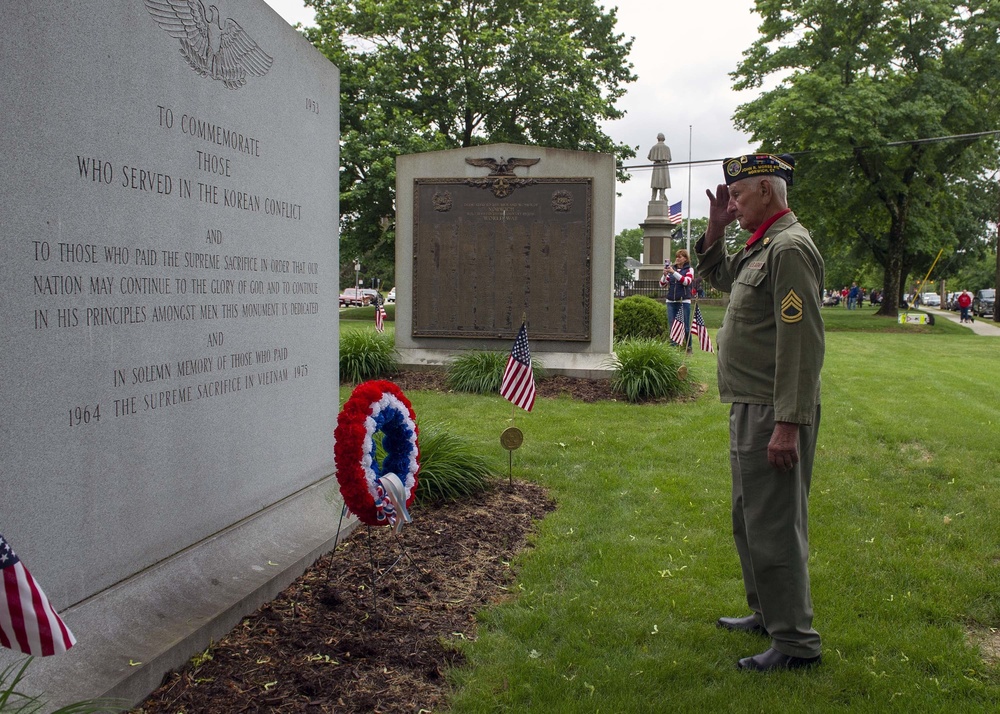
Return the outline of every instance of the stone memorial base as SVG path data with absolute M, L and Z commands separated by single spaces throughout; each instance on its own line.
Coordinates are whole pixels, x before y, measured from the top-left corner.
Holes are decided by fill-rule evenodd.
M 663 200 L 655 200 L 648 203 L 646 220 L 640 226 L 643 231 L 643 265 L 639 268 L 638 275 L 639 280 L 658 280 L 662 275 L 664 261 L 672 257 L 671 235 L 679 227 L 668 220 L 668 202 Z
M 34 659 L 19 690 L 43 697 L 49 707 L 59 707 L 87 698 L 104 697 L 119 699 L 128 706 L 136 705 L 161 683 L 166 673 L 185 664 L 194 652 L 200 652 L 231 630 L 244 616 L 275 597 L 323 555 L 334 547 L 341 510 L 338 482 L 332 476 L 293 495 L 207 539 L 62 612 L 79 642 L 60 656 Z M 341 539 L 358 524 L 356 519 L 344 519 Z M 15 654 L 4 651 L 0 665 Z
M 533 364 L 542 366 L 549 375 L 560 375 L 588 379 L 610 379 L 613 373 L 611 364 L 615 357 L 614 352 L 600 355 L 576 352 L 543 352 L 532 355 Z M 444 370 L 450 362 L 462 354 L 463 350 L 433 349 L 400 349 L 399 367 L 403 369 L 420 370 Z

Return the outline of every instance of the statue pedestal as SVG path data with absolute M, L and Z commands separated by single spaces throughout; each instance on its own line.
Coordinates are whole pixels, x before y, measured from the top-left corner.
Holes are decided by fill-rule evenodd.
M 664 200 L 651 200 L 648 204 L 646 221 L 639 225 L 643 231 L 643 264 L 639 269 L 638 274 L 639 280 L 658 280 L 662 275 L 664 261 L 671 257 L 671 234 L 677 229 L 677 225 L 672 223 L 668 219 L 668 203 Z

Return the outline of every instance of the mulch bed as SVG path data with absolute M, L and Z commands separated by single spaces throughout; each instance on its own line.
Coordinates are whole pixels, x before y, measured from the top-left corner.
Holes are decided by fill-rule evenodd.
M 134 714 L 306 712 L 413 713 L 441 709 L 450 691 L 444 670 L 463 663 L 463 656 L 447 642 L 476 636 L 475 613 L 504 597 L 513 575 L 508 564 L 525 546 L 535 523 L 555 507 L 540 485 L 502 481 L 494 490 L 465 502 L 414 508 L 414 521 L 395 539 L 388 528 L 359 527 L 333 552 L 324 556 L 275 599 L 247 617 L 223 639 L 181 669 L 167 674 L 163 684 L 134 710 Z M 537 381 L 539 397 L 567 396 L 587 402 L 620 398 L 611 392 L 609 381 L 553 376 Z M 391 378 L 403 390 L 448 391 L 443 371 L 405 371 Z M 377 561 L 377 610 L 373 607 L 370 545 Z M 401 543 L 414 563 L 405 557 L 386 573 L 386 567 L 401 551 Z
M 226 637 L 178 671 L 167 674 L 163 684 L 132 712 L 136 714 L 175 713 L 352 712 L 379 713 L 433 711 L 443 707 L 450 689 L 443 671 L 463 662 L 463 655 L 448 645 L 448 640 L 476 638 L 476 612 L 504 597 L 513 577 L 509 562 L 525 545 L 535 523 L 555 507 L 539 485 L 503 481 L 494 489 L 467 502 L 413 508 L 413 521 L 395 538 L 388 528 L 358 527 L 335 551 L 320 558 L 307 572 L 272 601 L 244 619 Z M 373 608 L 370 546 L 382 574 L 376 585 L 378 610 Z M 386 567 L 402 552 L 404 556 L 391 570 Z

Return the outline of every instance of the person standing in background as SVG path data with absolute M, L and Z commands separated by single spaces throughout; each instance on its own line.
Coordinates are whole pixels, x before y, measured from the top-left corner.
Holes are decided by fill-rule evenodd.
M 960 309 L 960 323 L 970 322 L 970 310 L 973 300 L 972 295 L 967 290 L 963 290 L 957 298 L 957 303 Z
M 679 312 L 683 313 L 682 317 L 685 327 L 684 345 L 690 350 L 690 331 L 692 284 L 694 279 L 694 272 L 690 265 L 688 250 L 680 249 L 676 253 L 673 264 L 668 260 L 665 264 L 659 283 L 661 287 L 667 287 L 667 295 L 666 299 L 668 326 L 672 326 Z M 671 344 L 676 344 L 671 338 Z
M 848 298 L 847 309 L 852 310 L 860 306 L 860 289 L 855 281 L 853 282 L 851 287 L 848 292 Z

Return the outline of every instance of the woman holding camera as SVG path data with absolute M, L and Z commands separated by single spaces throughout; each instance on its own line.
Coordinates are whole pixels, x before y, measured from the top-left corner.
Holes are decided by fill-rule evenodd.
M 692 285 L 694 274 L 690 264 L 688 250 L 681 249 L 676 252 L 673 265 L 670 260 L 666 261 L 659 283 L 661 287 L 667 287 L 667 295 L 666 300 L 668 324 L 671 328 L 678 313 L 683 311 L 683 320 L 685 328 L 683 343 L 690 352 L 690 332 Z M 672 339 L 670 344 L 679 344 Z

